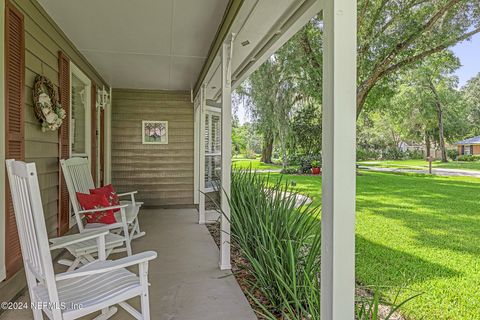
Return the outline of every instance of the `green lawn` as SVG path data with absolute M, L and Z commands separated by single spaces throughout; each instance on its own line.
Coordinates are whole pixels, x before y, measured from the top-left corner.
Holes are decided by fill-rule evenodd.
M 260 159 L 235 158 L 234 158 L 232 160 L 232 165 L 234 168 L 241 169 L 249 169 L 251 166 L 252 170 L 271 170 L 276 169 L 280 170 L 281 166 L 280 165 L 270 164 L 266 164 L 262 162 L 260 162 Z
M 424 160 L 388 160 L 384 161 L 361 161 L 357 163 L 360 165 L 370 166 L 387 167 L 397 168 L 416 169 L 423 169 L 428 168 L 428 162 Z M 447 163 L 443 163 L 440 161 L 435 161 L 431 164 L 435 168 L 460 169 L 467 170 L 480 170 L 480 161 L 475 162 L 457 161 L 450 161 Z
M 382 286 L 391 298 L 402 286 L 409 288 L 401 294 L 404 299 L 416 293 L 424 293 L 410 302 L 403 309 L 409 318 L 418 319 L 480 319 L 480 210 L 479 201 L 480 179 L 461 177 L 449 177 L 386 173 L 361 171 L 357 179 L 356 264 L 356 279 L 365 285 Z M 284 175 L 284 179 L 295 181 L 299 191 L 312 197 L 315 203 L 321 204 L 321 176 L 290 176 Z M 272 177 L 278 178 L 280 174 L 274 173 Z

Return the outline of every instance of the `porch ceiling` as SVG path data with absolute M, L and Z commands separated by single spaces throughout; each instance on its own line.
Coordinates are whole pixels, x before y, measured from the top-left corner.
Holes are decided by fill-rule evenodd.
M 150 0 L 134 1 L 126 0 L 88 0 L 76 1 L 54 0 L 38 0 L 46 11 L 104 78 L 108 82 L 115 88 L 178 90 L 190 90 L 195 84 L 227 5 L 228 0 Z
M 234 89 L 298 31 L 313 17 L 320 12 L 323 6 L 323 0 L 245 0 L 228 33 L 235 33 L 235 40 L 233 44 L 232 65 L 232 84 Z M 207 84 L 206 93 L 207 100 L 219 101 L 221 93 L 221 61 L 219 51 L 207 72 L 203 81 Z

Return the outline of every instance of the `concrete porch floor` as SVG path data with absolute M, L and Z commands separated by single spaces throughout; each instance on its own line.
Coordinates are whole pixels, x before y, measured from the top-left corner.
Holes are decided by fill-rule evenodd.
M 220 271 L 218 267 L 218 249 L 205 226 L 198 225 L 196 210 L 191 209 L 159 210 L 148 209 L 140 212 L 140 227 L 146 232 L 146 236 L 133 241 L 133 253 L 149 250 L 155 250 L 158 254 L 158 258 L 150 263 L 149 268 L 151 320 L 252 320 L 257 318 L 231 272 Z M 8 310 L 0 316 L 0 320 L 13 320 L 34 319 L 30 310 Z M 134 319 L 119 306 L 119 312 L 110 319 Z M 28 301 L 28 293 L 24 293 L 18 300 L 22 301 Z M 132 301 L 133 305 L 138 309 L 140 301 Z

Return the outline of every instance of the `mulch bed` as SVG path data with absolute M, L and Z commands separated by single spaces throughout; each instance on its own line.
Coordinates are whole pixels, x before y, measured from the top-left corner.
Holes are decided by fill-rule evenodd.
M 256 313 L 258 320 L 265 320 L 265 317 L 261 316 L 262 310 L 258 305 L 250 296 L 248 292 L 253 293 L 256 299 L 264 305 L 269 305 L 268 301 L 265 297 L 259 290 L 253 289 L 251 284 L 255 282 L 255 278 L 249 271 L 247 267 L 249 264 L 248 260 L 242 255 L 239 247 L 232 241 L 231 250 L 231 254 L 232 272 L 240 286 L 252 308 Z M 218 248 L 220 247 L 220 222 L 206 225 Z M 373 294 L 370 290 L 363 288 L 359 285 L 356 290 L 356 296 L 368 297 L 372 298 Z M 389 307 L 380 304 L 379 308 L 381 320 L 382 318 L 383 320 L 390 311 Z M 396 313 L 389 319 L 394 320 L 403 320 L 406 319 L 398 313 Z M 278 320 L 282 319 L 279 315 Z

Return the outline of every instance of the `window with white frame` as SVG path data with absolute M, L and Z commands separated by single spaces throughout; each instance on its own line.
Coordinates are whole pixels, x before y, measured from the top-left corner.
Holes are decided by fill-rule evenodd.
M 218 189 L 219 182 L 221 178 L 221 115 L 219 111 L 207 110 L 205 117 L 205 187 L 207 191 L 213 191 Z
M 91 156 L 91 81 L 72 61 L 70 64 L 70 90 L 70 110 L 69 114 L 70 132 L 70 157 L 81 157 L 88 158 L 91 164 L 90 154 Z M 70 209 L 70 227 L 72 227 L 76 222 L 74 211 Z
M 71 92 L 70 101 L 71 105 L 70 112 L 70 152 L 71 156 L 89 157 L 90 151 L 90 124 L 91 84 L 90 79 L 77 67 L 71 62 Z

